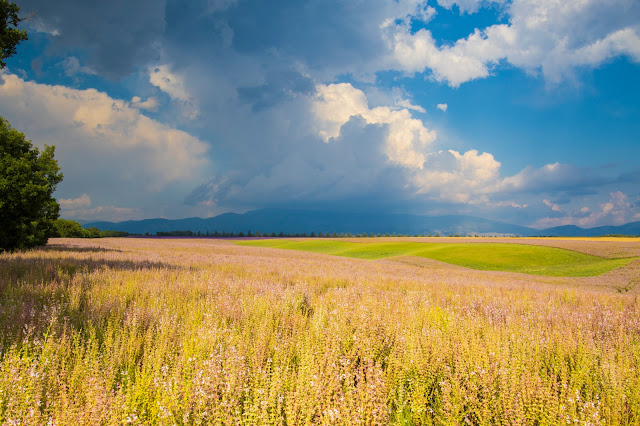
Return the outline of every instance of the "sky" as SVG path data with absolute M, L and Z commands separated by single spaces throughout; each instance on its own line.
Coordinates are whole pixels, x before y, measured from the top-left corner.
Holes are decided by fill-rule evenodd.
M 272 207 L 333 211 L 471 215 L 533 227 L 616 225 L 640 220 L 640 6 L 639 0 L 115 0 L 16 0 L 22 15 L 35 14 L 21 25 L 29 34 L 0 75 L 0 114 L 37 146 L 54 145 L 64 177 L 56 192 L 62 217 L 86 221 L 200 217 Z

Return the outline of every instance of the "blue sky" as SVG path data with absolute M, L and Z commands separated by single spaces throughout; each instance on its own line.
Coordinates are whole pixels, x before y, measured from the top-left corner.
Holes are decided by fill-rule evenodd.
M 469 214 L 538 228 L 570 224 L 586 227 L 640 221 L 640 29 L 640 3 L 636 0 L 366 0 L 210 0 L 66 1 L 18 0 L 23 13 L 38 12 L 24 25 L 30 37 L 7 62 L 0 87 L 0 113 L 37 145 L 53 144 L 65 177 L 56 192 L 64 217 L 83 220 L 124 220 L 157 217 L 178 218 L 270 207 L 433 214 Z

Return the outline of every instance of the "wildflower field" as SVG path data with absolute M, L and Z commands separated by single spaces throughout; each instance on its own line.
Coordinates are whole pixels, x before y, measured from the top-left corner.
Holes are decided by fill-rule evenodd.
M 565 272 L 528 274 L 508 270 L 478 270 L 443 262 L 441 258 L 415 255 L 419 250 L 358 258 L 297 250 L 245 246 L 213 239 L 52 239 L 47 247 L 22 253 L 0 253 L 0 425 L 247 424 L 556 425 L 560 424 L 601 425 L 640 424 L 640 239 L 437 239 L 403 238 L 370 241 L 379 244 L 454 243 L 499 243 L 532 253 L 561 253 L 546 248 L 562 248 L 568 258 L 612 266 L 582 274 Z M 319 241 L 327 244 L 359 243 L 355 241 Z

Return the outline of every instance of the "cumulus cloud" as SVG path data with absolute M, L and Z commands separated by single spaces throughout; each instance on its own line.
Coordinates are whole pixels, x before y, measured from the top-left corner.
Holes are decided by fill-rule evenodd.
M 609 201 L 604 203 L 599 204 L 599 209 L 596 211 L 592 211 L 587 206 L 580 209 L 578 214 L 556 217 L 547 217 L 538 219 L 533 226 L 544 228 L 545 227 L 569 225 L 575 225 L 587 228 L 605 224 L 614 225 L 621 225 L 631 221 L 635 220 L 639 217 L 638 206 L 634 206 L 629 200 L 627 195 L 620 191 L 616 191 L 609 194 Z
M 397 100 L 396 105 L 399 107 L 404 108 L 422 113 L 426 113 L 426 110 L 422 107 L 421 106 L 412 104 L 410 100 L 404 99 L 403 99 L 398 101 Z
M 148 98 L 144 101 L 138 96 L 134 96 L 131 100 L 130 105 L 135 108 L 142 109 L 150 111 L 154 111 L 154 112 L 158 110 L 159 103 L 157 98 L 152 96 Z
M 142 209 L 138 208 L 111 206 L 99 206 L 91 208 L 81 208 L 62 210 L 61 216 L 86 221 L 103 221 L 118 222 L 130 220 L 138 220 L 144 218 L 144 213 Z
M 75 199 L 59 199 L 58 202 L 61 208 L 61 216 L 80 220 L 103 221 L 101 220 L 112 221 L 116 221 L 133 220 L 142 218 L 143 213 L 142 209 L 112 206 L 100 206 L 92 207 L 92 202 L 89 194 L 83 194 Z
M 63 70 L 67 76 L 75 76 L 78 74 L 86 74 L 90 75 L 97 74 L 95 70 L 91 68 L 86 66 L 82 66 L 77 58 L 73 56 L 69 56 L 58 64 L 63 68 Z
M 484 203 L 489 202 L 489 195 L 499 180 L 501 163 L 495 160 L 492 154 L 486 153 L 480 153 L 476 150 L 471 150 L 462 154 L 454 150 L 433 152 L 428 154 L 422 170 L 413 174 L 413 183 L 418 194 L 427 194 L 432 198 L 455 203 Z
M 471 149 L 465 152 L 433 149 L 437 135 L 420 120 L 413 117 L 411 109 L 402 107 L 397 101 L 391 106 L 371 107 L 366 93 L 348 83 L 316 85 L 316 92 L 305 104 L 303 96 L 253 118 L 275 125 L 285 115 L 290 123 L 300 123 L 301 127 L 294 131 L 290 127 L 279 137 L 264 137 L 263 144 L 251 146 L 260 151 L 245 154 L 246 167 L 241 163 L 225 176 L 215 177 L 194 189 L 184 202 L 191 205 L 229 205 L 235 203 L 274 203 L 295 200 L 302 202 L 339 200 L 377 193 L 378 198 L 423 200 L 465 205 L 526 209 L 529 203 L 526 199 L 515 199 L 523 194 L 553 193 L 582 190 L 611 183 L 612 179 L 603 177 L 590 170 L 557 163 L 537 168 L 529 167 L 514 175 L 502 176 L 501 164 L 492 154 Z M 317 139 L 304 137 L 302 131 L 309 121 Z M 311 117 L 297 117 L 291 114 L 305 110 L 310 109 Z
M 445 112 L 447 111 L 448 107 L 449 106 L 445 103 L 441 104 L 437 104 L 437 108 L 442 111 Z
M 83 207 L 87 207 L 91 205 L 91 200 L 89 194 L 84 194 L 74 199 L 59 199 L 58 202 L 62 210 L 71 210 Z
M 613 58 L 623 56 L 640 63 L 640 3 L 623 0 L 615 0 L 604 2 L 597 0 L 587 0 L 579 2 L 558 2 L 554 0 L 515 0 L 505 6 L 504 10 L 509 18 L 509 24 L 496 24 L 474 32 L 450 45 L 439 46 L 428 29 L 412 32 L 410 26 L 405 23 L 385 26 L 387 41 L 393 55 L 397 68 L 409 72 L 431 71 L 433 78 L 454 87 L 468 81 L 489 76 L 493 67 L 503 61 L 532 73 L 542 72 L 548 82 L 557 83 L 572 76 L 575 69 L 579 67 L 594 68 Z M 476 11 L 480 1 L 440 1 L 441 5 L 449 6 L 455 3 L 460 6 L 461 11 Z
M 453 5 L 457 5 L 461 13 L 473 13 L 477 12 L 479 8 L 483 5 L 494 3 L 499 4 L 503 4 L 507 2 L 507 0 L 437 0 L 437 3 L 442 7 L 448 9 L 452 9 Z
M 170 66 L 165 64 L 149 68 L 149 80 L 151 84 L 165 93 L 173 100 L 179 103 L 183 111 L 184 116 L 190 119 L 195 119 L 200 114 L 194 97 L 190 94 L 185 85 L 183 76 L 172 71 Z
M 388 107 L 369 108 L 366 95 L 360 90 L 347 83 L 327 85 L 320 85 L 316 88 L 318 93 L 313 106 L 317 121 L 317 133 L 326 143 L 338 143 L 344 127 L 353 117 L 359 117 L 368 125 L 385 125 L 387 135 L 382 146 L 387 162 L 401 167 L 406 181 L 406 189 L 416 195 L 424 195 L 432 199 L 457 203 L 476 203 L 489 201 L 489 195 L 498 191 L 503 184 L 500 175 L 501 164 L 489 153 L 479 153 L 476 149 L 461 153 L 454 150 L 442 150 L 434 152 L 429 148 L 436 138 L 435 131 L 428 130 L 421 121 L 412 117 L 408 109 L 395 109 Z
M 79 90 L 61 86 L 53 86 L 26 81 L 12 74 L 3 74 L 0 89 L 0 113 L 8 119 L 16 129 L 25 130 L 28 138 L 38 145 L 45 143 L 56 146 L 56 158 L 61 166 L 65 177 L 58 189 L 77 194 L 99 193 L 106 199 L 127 199 L 133 202 L 141 202 L 152 194 L 167 188 L 191 183 L 201 178 L 204 169 L 211 165 L 207 157 L 208 146 L 197 138 L 149 118 L 129 106 L 129 102 L 112 98 L 106 94 L 93 89 Z M 81 198 L 71 202 L 80 203 L 85 199 Z
M 543 202 L 546 206 L 550 207 L 553 211 L 560 212 L 562 211 L 559 205 L 557 204 L 552 203 L 550 200 L 546 199 L 544 199 Z
M 362 117 L 367 124 L 378 125 L 386 125 L 388 129 L 388 135 L 386 141 L 386 151 L 389 161 L 402 165 L 421 168 L 425 160 L 424 152 L 427 146 L 436 139 L 436 133 L 427 129 L 421 121 L 413 118 L 407 109 L 396 110 L 386 107 L 369 108 L 365 93 L 347 83 L 323 85 L 317 86 L 317 98 L 314 106 L 318 124 L 318 135 L 327 142 L 338 137 L 342 126 L 349 121 L 351 117 Z

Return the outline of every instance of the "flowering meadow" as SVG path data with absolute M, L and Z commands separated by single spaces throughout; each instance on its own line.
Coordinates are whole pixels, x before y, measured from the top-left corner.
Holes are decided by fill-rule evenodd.
M 260 247 L 242 247 L 227 241 L 204 239 L 52 239 L 47 247 L 26 252 L 0 254 L 0 425 L 162 425 L 327 424 L 350 425 L 390 424 L 409 425 L 599 425 L 640 424 L 640 258 L 597 277 L 565 277 L 473 270 L 425 258 L 406 256 L 372 260 Z M 532 243 L 560 247 L 606 257 L 638 256 L 640 241 L 536 240 Z

